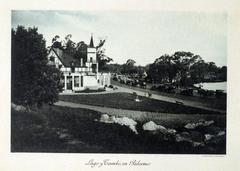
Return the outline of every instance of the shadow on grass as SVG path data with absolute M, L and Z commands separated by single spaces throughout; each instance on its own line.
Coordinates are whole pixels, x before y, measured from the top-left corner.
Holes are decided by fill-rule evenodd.
M 88 153 L 137 153 L 176 154 L 225 154 L 225 144 L 223 143 L 216 146 L 215 144 L 205 148 L 194 148 L 188 143 L 176 143 L 173 139 L 165 140 L 162 134 L 154 135 L 141 130 L 142 123 L 138 123 L 137 128 L 139 134 L 137 135 L 132 132 L 128 127 L 115 124 L 109 124 L 93 121 L 100 118 L 101 113 L 85 109 L 75 109 L 64 107 L 50 106 L 46 106 L 42 109 L 34 112 L 19 112 L 12 110 L 11 121 L 11 152 L 57 152 Z

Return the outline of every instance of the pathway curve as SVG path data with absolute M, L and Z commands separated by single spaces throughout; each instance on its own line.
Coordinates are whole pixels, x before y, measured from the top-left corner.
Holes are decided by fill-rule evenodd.
M 162 113 L 143 111 L 128 110 L 124 109 L 119 109 L 108 107 L 95 106 L 91 105 L 80 104 L 69 102 L 63 101 L 59 101 L 54 104 L 57 106 L 61 106 L 75 108 L 81 108 L 88 109 L 96 111 L 103 113 L 107 113 L 107 114 L 116 116 L 121 117 L 128 117 L 133 119 L 139 121 L 153 120 L 157 122 L 158 121 L 162 120 L 166 121 L 167 120 L 172 120 L 181 117 L 182 121 L 183 120 L 193 121 L 199 118 L 203 118 L 207 116 L 209 116 L 209 114 L 178 114 Z M 211 114 L 212 117 L 225 117 L 225 115 L 219 115 Z

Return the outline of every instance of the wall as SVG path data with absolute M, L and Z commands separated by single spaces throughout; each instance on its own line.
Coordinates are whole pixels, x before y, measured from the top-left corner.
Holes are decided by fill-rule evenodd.
M 90 88 L 98 88 L 98 84 L 96 76 L 84 76 L 83 81 L 83 86 L 87 88 L 87 87 Z

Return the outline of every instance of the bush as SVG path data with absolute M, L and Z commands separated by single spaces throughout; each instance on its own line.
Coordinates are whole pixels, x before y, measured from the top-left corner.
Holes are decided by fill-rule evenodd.
M 111 88 L 113 88 L 113 85 L 109 85 L 108 87 Z
M 125 84 L 124 80 L 120 80 L 121 85 L 122 84 Z
M 114 82 L 115 81 L 118 81 L 117 77 L 113 77 Z
M 226 93 L 225 93 L 221 90 L 216 90 L 215 95 L 216 98 L 219 98 L 226 97 Z
M 135 96 L 137 96 L 137 93 L 135 92 L 131 93 Z
M 157 87 L 155 86 L 153 86 L 149 89 L 152 90 L 157 90 Z
M 189 96 L 193 96 L 193 89 L 185 89 L 187 90 L 183 90 L 179 93 L 182 95 Z

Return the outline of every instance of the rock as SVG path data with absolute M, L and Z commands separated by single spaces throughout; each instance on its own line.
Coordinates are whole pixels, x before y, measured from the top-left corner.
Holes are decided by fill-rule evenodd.
M 192 142 L 193 147 L 204 147 L 206 145 L 204 143 L 200 142 Z
M 201 132 L 193 130 L 192 130 L 190 131 L 189 131 L 191 138 L 193 141 L 201 142 L 204 141 L 204 136 Z
M 134 133 L 138 134 L 138 133 L 135 126 L 137 125 L 137 122 L 132 119 L 131 119 L 127 117 L 119 118 L 114 118 L 116 117 L 112 118 L 114 123 L 116 123 L 122 125 L 128 126 Z
M 206 132 L 206 134 L 210 134 L 214 135 L 218 134 L 221 130 L 222 129 L 216 126 L 212 125 L 204 128 L 204 132 Z
M 67 139 L 71 136 L 67 133 L 60 133 L 59 136 L 60 139 Z
M 17 105 L 13 103 L 11 103 L 11 108 L 14 108 L 12 109 L 16 108 Z
M 205 141 L 209 141 L 210 140 L 214 137 L 216 136 L 209 134 L 205 134 Z
M 209 121 L 207 121 L 200 119 L 202 120 L 198 120 L 200 121 L 196 123 L 189 123 L 183 127 L 187 128 L 185 129 L 194 129 L 200 126 L 201 126 L 205 127 L 210 125 L 214 123 L 214 121 L 213 120 Z
M 194 129 L 198 126 L 194 123 L 189 123 L 183 127 L 187 128 L 185 129 Z
M 221 131 L 216 135 L 218 136 L 222 136 L 226 134 L 225 131 Z
M 185 141 L 188 142 L 193 142 L 189 133 L 187 132 L 183 132 L 179 134 L 176 134 L 175 139 L 177 142 Z
M 167 129 L 167 133 L 171 135 L 175 135 L 177 131 L 174 129 Z
M 26 107 L 25 107 L 21 105 L 17 105 L 13 103 L 11 103 L 11 108 L 17 111 L 27 111 Z
M 127 117 L 119 118 L 114 117 L 116 116 L 110 116 L 106 114 L 102 114 L 99 120 L 99 122 L 108 123 L 116 123 L 116 124 L 128 126 L 131 130 L 137 134 L 138 134 L 138 133 L 135 126 L 138 125 L 136 124 L 138 123 L 133 120 Z M 96 118 L 95 121 L 97 121 Z
M 142 126 L 143 130 L 149 131 L 153 131 L 160 130 L 164 132 L 167 132 L 167 129 L 164 127 L 160 125 L 155 124 L 153 121 L 150 121 L 146 123 Z
M 101 122 L 108 123 L 114 123 L 114 121 L 113 121 L 111 116 L 110 118 L 108 114 L 102 114 L 99 121 Z
M 109 120 L 109 115 L 105 114 L 102 114 L 100 120 L 101 121 L 105 121 Z
M 202 126 L 208 126 L 213 124 L 215 122 L 212 120 L 210 121 L 206 121 L 202 123 Z
M 154 121 L 150 121 L 146 123 L 142 126 L 143 130 L 150 131 L 154 131 L 158 129 L 158 125 L 153 122 Z
M 218 134 L 214 135 L 209 134 L 205 134 L 205 141 L 216 141 L 217 140 L 225 135 L 225 131 L 220 131 Z
M 213 134 L 213 137 L 207 141 L 206 142 L 207 144 L 218 145 L 222 144 L 226 144 L 226 137 L 224 136 L 219 136 L 215 135 L 215 137 Z

